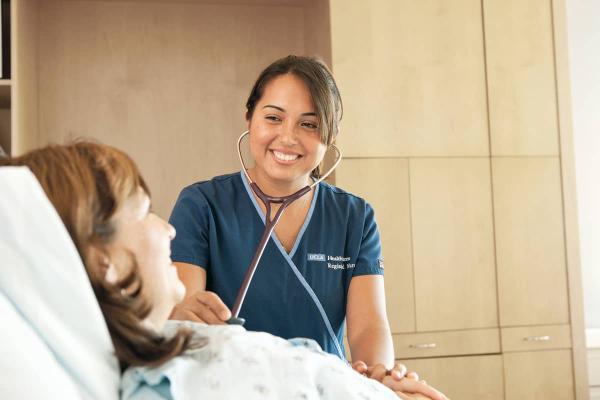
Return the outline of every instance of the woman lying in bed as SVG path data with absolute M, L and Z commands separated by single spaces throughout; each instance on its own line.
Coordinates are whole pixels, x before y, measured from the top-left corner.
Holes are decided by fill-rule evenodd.
M 48 146 L 0 164 L 28 166 L 38 179 L 63 221 L 80 254 L 109 329 L 118 359 L 125 371 L 122 382 L 122 397 L 128 399 L 219 399 L 224 398 L 265 399 L 385 399 L 390 398 L 443 400 L 447 398 L 414 375 L 406 377 L 386 375 L 383 369 L 368 372 L 371 378 L 360 375 L 338 358 L 324 353 L 313 341 L 300 339 L 289 341 L 263 333 L 245 331 L 241 326 L 210 326 L 188 322 L 166 322 L 172 309 L 184 296 L 184 288 L 170 259 L 170 242 L 176 234 L 173 227 L 151 212 L 149 191 L 136 166 L 126 154 L 109 146 L 81 142 L 66 146 Z

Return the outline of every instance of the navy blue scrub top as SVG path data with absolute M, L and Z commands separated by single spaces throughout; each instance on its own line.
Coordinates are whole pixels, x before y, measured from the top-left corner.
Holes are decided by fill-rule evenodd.
M 348 289 L 353 276 L 383 274 L 380 239 L 372 208 L 363 199 L 321 181 L 317 186 L 307 216 L 289 255 L 273 232 L 250 285 L 240 313 L 246 320 L 245 329 L 263 331 L 285 338 L 302 337 L 314 339 L 326 351 L 344 359 L 343 336 Z M 202 266 L 207 272 L 207 289 L 216 293 L 228 307 L 232 307 L 264 229 L 264 216 L 244 174 L 240 172 L 193 184 L 182 189 L 169 221 L 178 231 L 172 243 L 172 260 Z

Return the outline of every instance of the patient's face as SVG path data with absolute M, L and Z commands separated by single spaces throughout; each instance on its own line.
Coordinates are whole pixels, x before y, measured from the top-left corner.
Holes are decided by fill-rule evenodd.
M 152 303 L 152 310 L 146 321 L 154 328 L 159 330 L 168 318 L 174 306 L 182 300 L 185 293 L 185 288 L 179 278 L 170 257 L 170 242 L 175 236 L 175 229 L 165 221 L 150 211 L 150 199 L 140 187 L 138 192 L 129 198 L 114 217 L 117 229 L 114 239 L 108 247 L 111 260 L 118 278 L 122 278 L 130 270 L 132 263 L 132 254 L 137 262 L 142 281 L 142 294 Z

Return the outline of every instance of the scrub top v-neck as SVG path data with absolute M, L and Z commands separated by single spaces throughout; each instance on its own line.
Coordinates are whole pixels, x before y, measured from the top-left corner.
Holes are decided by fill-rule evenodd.
M 383 274 L 380 240 L 372 208 L 362 199 L 321 181 L 316 187 L 306 219 L 289 254 L 273 233 L 270 238 L 252 281 L 239 315 L 247 320 L 245 326 L 248 330 L 265 331 L 284 338 L 303 337 L 314 339 L 326 351 L 344 358 L 342 343 L 348 290 L 352 277 L 362 275 Z M 206 289 L 214 292 L 231 308 L 264 229 L 264 215 L 244 175 L 240 172 L 193 184 L 183 189 L 175 205 L 170 221 L 178 232 L 172 243 L 172 261 L 199 265 L 207 271 Z

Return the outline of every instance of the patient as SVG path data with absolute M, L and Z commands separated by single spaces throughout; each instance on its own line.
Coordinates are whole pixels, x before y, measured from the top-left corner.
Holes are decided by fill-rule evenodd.
M 286 340 L 264 333 L 245 331 L 241 326 L 210 326 L 189 322 L 167 321 L 172 309 L 184 296 L 184 288 L 170 259 L 170 241 L 176 236 L 173 227 L 151 212 L 149 191 L 135 164 L 125 153 L 106 145 L 80 142 L 65 146 L 49 146 L 9 160 L 0 160 L 0 165 L 26 165 L 35 175 L 63 221 L 81 257 L 109 330 L 118 360 L 124 373 L 121 386 L 122 399 L 157 399 L 266 398 L 305 399 L 320 398 L 343 399 L 365 399 L 388 398 L 445 400 L 445 396 L 421 381 L 408 377 L 400 379 L 374 374 L 383 384 L 359 374 L 338 358 L 324 353 L 315 342 L 306 339 Z

